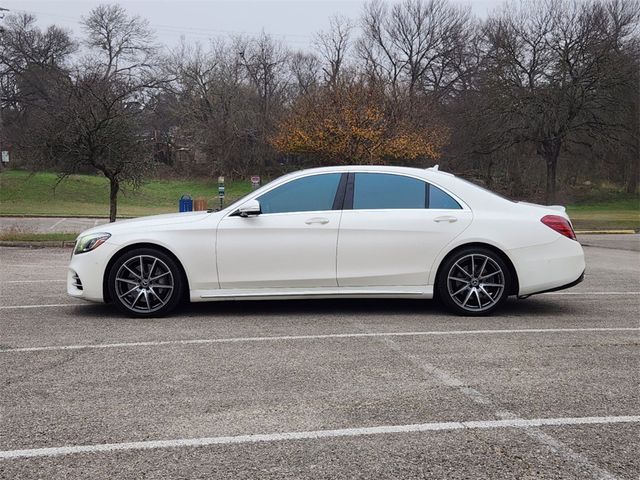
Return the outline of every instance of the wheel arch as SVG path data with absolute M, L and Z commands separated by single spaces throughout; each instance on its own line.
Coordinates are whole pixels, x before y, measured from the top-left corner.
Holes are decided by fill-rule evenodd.
M 115 252 L 109 260 L 104 271 L 102 282 L 103 297 L 106 304 L 107 303 L 111 302 L 111 299 L 108 286 L 108 279 L 113 265 L 119 257 L 128 252 L 140 248 L 148 248 L 157 250 L 171 257 L 176 263 L 180 269 L 183 281 L 185 282 L 184 294 L 184 298 L 188 300 L 190 290 L 188 277 L 182 263 L 176 255 L 169 249 L 159 244 L 148 242 L 140 242 L 127 245 Z
M 482 242 L 469 242 L 457 246 L 446 254 L 439 263 L 434 281 L 434 285 L 437 285 L 443 264 L 452 256 L 463 249 L 471 247 L 479 247 L 484 248 L 493 252 L 497 255 L 504 261 L 508 268 L 512 283 L 508 292 L 508 295 L 517 295 L 519 291 L 519 280 L 517 272 L 513 263 L 508 255 L 502 250 L 494 245 Z M 436 295 L 436 290 L 434 287 L 434 295 Z

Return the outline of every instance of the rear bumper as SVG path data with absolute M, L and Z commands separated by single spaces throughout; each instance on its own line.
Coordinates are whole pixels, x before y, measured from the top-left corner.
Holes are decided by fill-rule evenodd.
M 519 298 L 525 298 L 529 296 L 539 294 L 546 293 L 563 290 L 567 289 L 579 284 L 583 281 L 585 276 L 585 271 L 574 281 L 567 284 L 541 291 L 525 295 L 519 296 Z
M 517 273 L 519 282 L 519 289 L 518 296 L 526 296 L 538 293 L 568 288 L 582 281 L 586 266 L 583 250 L 579 242 L 561 236 L 555 241 L 547 244 L 510 250 L 508 253 L 513 263 Z

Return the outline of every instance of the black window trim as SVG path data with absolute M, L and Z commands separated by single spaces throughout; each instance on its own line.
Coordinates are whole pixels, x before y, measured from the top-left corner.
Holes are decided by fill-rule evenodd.
M 425 205 L 424 209 L 430 209 L 430 189 L 432 185 L 429 181 L 422 178 L 412 176 L 394 172 L 383 172 L 361 171 L 349 172 L 347 182 L 343 206 L 343 210 L 353 210 L 355 175 L 358 174 L 366 174 L 370 173 L 379 174 L 391 175 L 419 180 L 425 183 Z M 450 196 L 459 206 L 461 211 L 468 209 L 458 198 L 439 186 L 434 185 L 444 193 Z M 365 210 L 391 210 L 389 209 L 362 209 Z M 415 209 L 396 209 L 399 210 L 417 210 Z M 342 186 L 342 178 L 340 184 Z
M 341 205 L 344 199 L 344 198 L 348 172 L 337 172 L 319 172 L 306 175 L 296 176 L 288 180 L 278 184 L 260 194 L 247 199 L 247 202 L 254 199 L 258 199 L 259 197 L 296 180 L 323 175 L 331 175 L 339 174 L 341 175 L 331 209 L 327 210 L 315 210 L 291 212 L 261 213 L 260 216 L 271 215 L 279 215 L 303 213 L 309 212 L 341 210 Z M 237 209 L 226 216 L 228 217 L 239 216 L 239 211 Z

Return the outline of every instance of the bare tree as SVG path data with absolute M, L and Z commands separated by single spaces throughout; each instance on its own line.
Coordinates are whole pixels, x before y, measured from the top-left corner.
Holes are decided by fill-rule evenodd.
M 461 77 L 464 53 L 471 27 L 470 8 L 457 7 L 445 0 L 406 0 L 401 3 L 393 4 L 390 8 L 379 0 L 375 0 L 366 5 L 362 20 L 363 36 L 358 45 L 358 51 L 370 76 L 377 78 L 390 86 L 393 92 L 407 91 L 410 97 L 419 92 L 448 91 L 456 86 Z
M 496 17 L 490 19 L 484 28 L 488 47 L 484 65 L 486 102 L 483 106 L 484 118 L 496 124 L 495 134 L 503 143 L 531 142 L 545 162 L 547 171 L 546 195 L 549 202 L 555 201 L 558 158 L 562 150 L 575 142 L 593 142 L 601 135 L 606 135 L 622 126 L 613 116 L 620 103 L 611 95 L 616 87 L 631 81 L 630 73 L 615 52 L 625 48 L 638 21 L 638 3 L 614 0 L 607 3 L 588 2 L 580 3 L 548 0 L 542 3 L 526 2 L 509 5 Z
M 329 87 L 334 88 L 340 80 L 347 54 L 351 44 L 351 37 L 353 26 L 350 20 L 340 16 L 334 16 L 330 18 L 330 27 L 329 31 L 318 33 L 314 43 L 324 63 L 322 69 L 324 73 L 324 81 Z
M 291 57 L 290 64 L 290 68 L 294 81 L 294 85 L 295 89 L 294 96 L 308 95 L 318 84 L 321 67 L 321 63 L 317 56 L 313 54 L 301 52 L 296 52 Z
M 92 10 L 89 15 L 82 20 L 82 24 L 87 37 L 85 44 L 94 51 L 97 57 L 105 78 L 124 75 L 139 75 L 151 67 L 157 51 L 154 33 L 150 28 L 147 20 L 137 16 L 130 16 L 122 6 L 115 4 L 113 5 L 100 5 Z

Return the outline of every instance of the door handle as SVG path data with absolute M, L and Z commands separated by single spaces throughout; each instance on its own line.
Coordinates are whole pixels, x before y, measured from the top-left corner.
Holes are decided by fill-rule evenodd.
M 446 216 L 441 216 L 434 218 L 434 222 L 447 222 L 452 223 L 457 221 L 458 220 L 457 217 L 448 215 L 444 215 Z
M 305 221 L 306 225 L 317 224 L 324 224 L 322 225 L 329 223 L 329 219 L 322 217 L 314 217 Z

